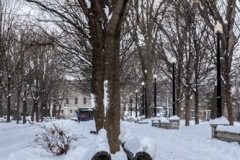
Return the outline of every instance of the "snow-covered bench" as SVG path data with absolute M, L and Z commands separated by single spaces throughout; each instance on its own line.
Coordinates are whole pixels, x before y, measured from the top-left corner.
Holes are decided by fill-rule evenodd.
M 128 160 L 141 160 L 139 159 L 148 160 L 152 160 L 155 158 L 156 150 L 156 144 L 154 140 L 148 137 L 143 137 L 141 138 L 133 136 L 132 135 L 129 129 L 127 129 L 123 132 L 121 132 L 119 139 L 120 139 L 123 149 L 126 154 L 128 158 Z
M 216 138 L 223 141 L 230 142 L 238 142 L 239 145 L 240 143 L 240 126 L 236 125 L 237 126 L 233 126 L 229 125 L 229 121 L 224 117 L 220 117 L 213 120 L 211 120 L 212 136 L 212 138 Z
M 98 152 L 93 156 L 91 160 L 111 160 L 111 156 L 108 152 L 104 151 L 100 151 Z
M 142 151 L 134 152 L 134 149 L 130 147 L 130 148 L 127 149 L 127 147 L 124 147 L 124 143 L 123 146 L 122 145 L 124 151 L 126 154 L 129 160 L 137 160 L 141 159 L 148 160 L 153 160 L 153 158 L 146 152 Z
M 177 116 L 172 116 L 168 119 L 169 121 L 169 129 L 179 129 L 180 122 L 180 118 Z
M 147 121 L 138 121 L 138 124 L 149 124 L 149 122 Z
M 152 127 L 153 126 L 161 128 L 169 129 L 170 126 L 169 121 L 166 117 L 161 117 L 159 118 L 155 117 L 151 119 L 152 123 Z
M 101 129 L 98 133 L 98 134 L 95 141 L 94 140 L 94 144 L 91 146 L 87 156 L 89 156 L 88 159 L 95 160 L 111 160 L 111 157 L 110 150 L 107 138 L 107 133 L 105 129 Z
M 152 123 L 152 126 L 159 127 L 159 128 L 172 129 L 179 129 L 180 121 L 179 117 L 175 116 L 171 116 L 168 120 L 166 117 L 162 117 L 158 118 L 159 117 L 154 117 L 151 119 Z
M 3 123 L 8 121 L 2 117 L 0 117 L 0 123 Z
M 158 119 L 153 118 L 152 120 L 151 118 L 152 126 L 156 127 L 160 127 L 161 123 L 161 121 L 162 120 Z

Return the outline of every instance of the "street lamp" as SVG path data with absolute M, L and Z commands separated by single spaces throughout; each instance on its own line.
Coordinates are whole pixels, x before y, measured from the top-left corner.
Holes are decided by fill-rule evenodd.
M 169 113 L 170 113 L 169 109 L 168 100 L 168 92 L 169 94 L 168 90 L 166 93 L 167 99 L 166 106 L 167 104 L 167 118 L 169 118 Z
M 158 116 L 157 115 L 156 110 L 157 112 L 157 106 L 156 95 L 157 97 L 156 90 L 156 83 L 157 75 L 155 74 L 153 75 L 154 83 L 154 117 Z
M 144 100 L 144 96 L 145 98 L 144 93 L 144 87 L 145 83 L 143 82 L 141 83 L 142 87 L 141 89 L 142 91 L 142 102 L 140 115 L 145 115 L 144 110 L 144 103 L 145 105 Z
M 220 65 L 220 36 L 223 32 L 222 26 L 219 22 L 218 20 L 216 24 L 214 27 L 214 32 L 217 36 L 217 118 L 222 117 L 221 104 L 221 80 Z
M 148 118 L 147 113 L 148 113 L 147 110 L 147 98 L 146 91 L 146 87 L 144 82 L 142 82 L 143 92 L 144 93 L 142 99 L 143 97 L 144 102 L 145 116 L 145 118 Z
M 130 116 L 132 116 L 132 93 L 130 93 L 129 101 L 130 105 Z
M 175 65 L 177 61 L 176 58 L 173 57 L 171 60 L 172 66 L 172 70 L 173 68 L 172 73 L 172 94 L 173 92 L 172 99 L 172 103 L 173 111 L 173 115 L 174 117 L 176 113 L 175 112 Z
M 135 98 L 136 101 L 135 108 L 135 117 L 137 117 L 137 99 L 138 101 L 137 97 L 138 91 L 136 88 L 135 92 L 136 98 L 135 96 L 136 100 Z

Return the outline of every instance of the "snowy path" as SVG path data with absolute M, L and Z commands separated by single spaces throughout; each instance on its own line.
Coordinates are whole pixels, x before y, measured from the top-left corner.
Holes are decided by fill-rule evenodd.
M 38 127 L 34 125 L 34 126 L 28 124 L 24 125 L 21 124 L 17 125 L 12 123 L 8 124 L 7 123 L 4 123 L 0 124 L 0 142 L 1 146 L 0 151 L 0 160 L 5 160 L 7 155 L 9 155 L 9 151 L 14 151 L 12 152 L 18 151 L 26 147 L 30 146 L 33 140 L 35 134 L 33 133 L 35 132 L 39 129 Z M 31 135 L 31 137 L 28 136 Z
M 121 129 L 123 130 L 127 128 L 131 130 L 132 134 L 140 138 L 143 137 L 149 137 L 153 139 L 157 145 L 156 160 L 202 160 L 200 159 L 209 160 L 240 160 L 240 146 L 236 143 L 230 143 L 224 142 L 211 138 L 211 129 L 209 123 L 205 123 L 198 125 L 194 125 L 187 127 L 181 125 L 179 130 L 170 130 L 153 127 L 149 124 L 138 124 L 131 122 L 121 121 Z M 70 120 L 55 121 L 63 125 L 65 129 L 67 129 L 73 133 L 84 136 L 76 142 L 73 149 L 69 151 L 67 155 L 59 157 L 55 157 L 50 153 L 48 153 L 40 147 L 34 147 L 33 140 L 36 133 L 38 133 L 40 128 L 36 125 L 27 124 L 25 125 L 12 123 L 8 124 L 4 123 L 0 123 L 0 160 L 17 160 L 15 159 L 24 160 L 89 160 L 89 150 L 95 141 L 96 135 L 89 134 L 90 130 L 94 130 L 94 122 L 92 121 L 78 123 Z M 121 151 L 112 156 L 112 160 L 127 160 L 127 158 L 123 151 Z
M 148 124 L 145 126 L 140 127 L 139 124 L 130 124 L 128 122 L 122 123 L 122 128 L 128 128 L 132 131 L 132 135 L 136 135 L 142 137 L 148 136 L 155 140 L 157 144 L 157 153 L 156 160 L 197 160 L 201 159 L 214 160 L 240 160 L 240 151 L 239 153 L 240 146 L 236 143 L 228 143 L 217 140 L 211 138 L 211 129 L 209 123 L 193 126 L 187 127 L 181 126 L 179 130 L 169 130 L 153 127 Z

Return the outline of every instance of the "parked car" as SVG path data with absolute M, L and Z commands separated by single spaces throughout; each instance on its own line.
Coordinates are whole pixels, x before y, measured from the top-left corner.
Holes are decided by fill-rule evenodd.
M 13 116 L 11 120 L 17 120 L 17 116 Z M 22 117 L 20 116 L 19 115 L 18 120 L 22 120 Z
M 70 120 L 77 121 L 78 121 L 78 118 L 76 117 L 71 117 Z

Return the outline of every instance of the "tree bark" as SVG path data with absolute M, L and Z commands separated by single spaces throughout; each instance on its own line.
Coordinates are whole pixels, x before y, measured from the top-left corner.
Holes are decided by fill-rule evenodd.
M 104 127 L 105 112 L 104 107 L 103 101 L 104 97 L 104 86 L 103 88 L 104 80 L 104 67 L 105 63 L 104 46 L 104 33 L 102 29 L 102 25 L 101 21 L 98 20 L 101 19 L 101 12 L 100 8 L 98 8 L 99 3 L 93 3 L 91 7 L 92 13 L 92 17 L 91 15 L 89 23 L 90 27 L 90 32 L 91 36 L 90 41 L 92 45 L 92 74 L 91 87 L 91 91 L 94 96 L 95 100 L 94 118 L 97 132 Z
M 19 124 L 19 118 L 21 117 L 20 112 L 20 99 L 21 89 L 22 88 L 18 89 L 17 96 L 17 112 L 16 119 L 17 117 L 16 123 Z
M 110 150 L 113 154 L 120 150 L 120 145 L 118 137 L 119 137 L 120 131 L 120 80 L 119 76 L 120 70 L 120 40 L 122 20 L 124 16 L 125 9 L 127 5 L 128 0 L 118 0 L 115 4 L 115 8 L 114 8 L 112 17 L 107 26 L 106 31 L 105 51 L 106 63 L 105 71 L 106 77 L 108 81 L 108 86 L 109 104 L 106 117 L 106 127 L 109 145 L 110 145 Z
M 198 87 L 197 83 L 195 83 L 196 87 L 195 89 L 196 89 L 194 92 L 194 99 L 195 113 L 195 124 L 199 124 L 199 94 Z
M 23 101 L 23 108 L 22 106 L 23 110 L 23 124 L 27 123 L 26 122 L 26 118 L 27 106 L 27 88 L 25 84 L 24 94 Z

